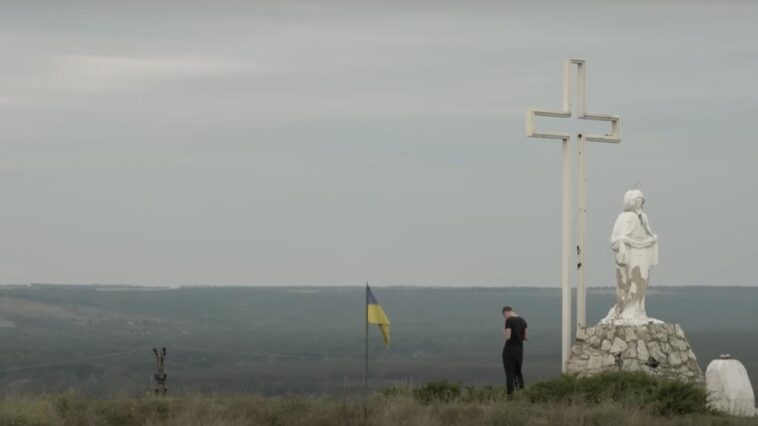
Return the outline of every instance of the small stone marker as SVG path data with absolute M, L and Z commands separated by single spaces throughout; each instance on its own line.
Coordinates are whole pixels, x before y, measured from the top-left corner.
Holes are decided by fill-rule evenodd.
M 709 396 L 709 407 L 726 414 L 737 416 L 752 416 L 756 415 L 754 392 L 749 377 L 745 368 L 739 360 L 731 358 L 730 354 L 722 354 L 719 359 L 711 361 L 706 370 L 706 386 Z

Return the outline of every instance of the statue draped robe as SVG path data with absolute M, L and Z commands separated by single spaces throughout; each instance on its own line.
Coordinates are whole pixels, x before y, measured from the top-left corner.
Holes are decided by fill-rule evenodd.
M 617 286 L 616 293 L 616 304 L 601 323 L 615 323 L 635 325 L 661 321 L 647 317 L 645 309 L 645 295 L 649 282 L 650 268 L 658 263 L 658 237 L 652 231 L 647 216 L 641 209 L 641 203 L 637 206 L 637 200 L 645 200 L 640 190 L 632 190 L 627 192 L 624 200 L 625 211 L 619 215 L 614 225 L 610 241 L 612 250 L 615 254 Z

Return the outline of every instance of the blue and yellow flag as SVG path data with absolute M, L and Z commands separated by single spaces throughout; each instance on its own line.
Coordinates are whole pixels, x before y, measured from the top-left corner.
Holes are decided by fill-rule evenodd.
M 366 288 L 367 296 L 366 294 L 367 306 L 367 318 L 368 324 L 373 324 L 378 325 L 382 335 L 385 347 L 388 347 L 390 342 L 390 322 L 387 316 L 379 304 L 368 286 Z

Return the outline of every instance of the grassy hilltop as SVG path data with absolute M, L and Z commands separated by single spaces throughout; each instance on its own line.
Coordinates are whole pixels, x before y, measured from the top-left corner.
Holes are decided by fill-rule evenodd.
M 163 398 L 146 397 L 100 400 L 88 398 L 72 392 L 35 398 L 6 398 L 0 402 L 0 426 L 107 425 L 121 426 L 144 425 L 309 425 L 419 425 L 643 425 L 648 426 L 681 425 L 758 425 L 758 419 L 735 418 L 714 414 L 705 407 L 706 395 L 701 387 L 670 381 L 657 380 L 640 373 L 612 373 L 589 379 L 566 377 L 533 385 L 509 402 L 499 387 L 464 387 L 446 382 L 433 382 L 418 388 L 392 388 L 370 395 L 367 421 L 364 420 L 363 400 L 354 394 L 328 397 L 190 396 Z

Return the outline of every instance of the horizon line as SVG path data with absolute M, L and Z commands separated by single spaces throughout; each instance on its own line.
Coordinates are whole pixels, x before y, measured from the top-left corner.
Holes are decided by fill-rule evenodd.
M 124 284 L 102 283 L 54 283 L 32 282 L 30 283 L 0 283 L 0 288 L 13 287 L 91 287 L 100 288 L 104 287 L 119 288 L 150 289 L 176 289 L 199 288 L 253 288 L 280 289 L 295 288 L 299 289 L 308 288 L 336 289 L 343 288 L 364 288 L 365 284 L 346 285 L 336 284 L 298 284 L 276 285 L 242 284 L 196 284 L 176 285 L 154 284 Z M 499 288 L 520 289 L 560 289 L 561 285 L 491 285 L 487 284 L 467 285 L 421 284 L 373 284 L 369 283 L 370 287 L 381 288 L 416 288 L 439 289 L 495 289 Z M 758 285 L 738 284 L 717 285 L 713 284 L 665 284 L 651 287 L 648 289 L 653 290 L 660 288 L 758 288 Z M 613 289 L 616 287 L 609 285 L 605 286 L 589 285 L 587 289 Z M 570 287 L 573 292 L 577 287 Z

